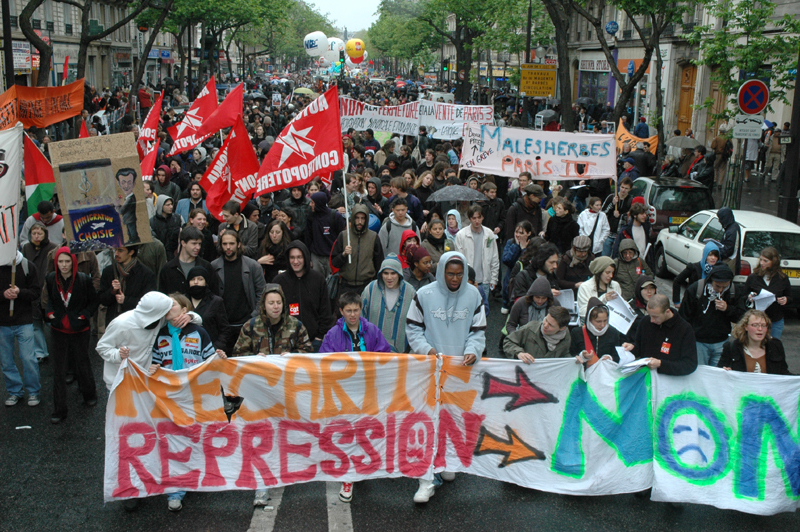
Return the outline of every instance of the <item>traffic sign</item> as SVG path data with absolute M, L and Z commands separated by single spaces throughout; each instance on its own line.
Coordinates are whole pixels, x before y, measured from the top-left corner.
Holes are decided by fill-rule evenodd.
M 556 94 L 557 65 L 545 64 L 523 64 L 521 67 L 521 73 L 520 92 L 525 93 L 529 96 L 550 97 Z
M 614 35 L 618 32 L 619 28 L 619 24 L 615 21 L 609 21 L 605 27 L 606 32 L 611 35 L 613 36 Z
M 465 80 L 465 71 L 466 70 L 462 69 L 458 72 L 458 77 L 461 81 Z
M 733 138 L 740 139 L 760 139 L 762 132 L 763 117 L 744 114 L 736 115 L 733 131 Z
M 760 80 L 752 79 L 747 81 L 740 87 L 737 97 L 738 106 L 742 112 L 749 115 L 761 113 L 766 107 L 769 102 L 769 90 L 765 83 Z

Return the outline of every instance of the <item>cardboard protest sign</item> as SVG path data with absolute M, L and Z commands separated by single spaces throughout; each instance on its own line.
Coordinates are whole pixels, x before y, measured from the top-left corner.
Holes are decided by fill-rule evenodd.
M 616 157 L 614 137 L 609 135 L 542 131 L 469 124 L 462 151 L 460 167 L 475 172 L 514 177 L 525 171 L 530 172 L 534 179 L 561 180 L 577 180 L 611 178 L 616 179 Z
M 132 132 L 114 135 L 102 136 L 51 143 L 49 148 L 56 184 L 56 188 L 65 221 L 67 239 L 89 248 L 98 247 L 115 247 L 152 241 L 138 155 Z

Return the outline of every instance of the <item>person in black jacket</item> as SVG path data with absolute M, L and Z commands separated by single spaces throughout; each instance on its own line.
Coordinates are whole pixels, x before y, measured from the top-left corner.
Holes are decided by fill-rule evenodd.
M 493 231 L 497 238 L 498 251 L 501 252 L 505 234 L 506 211 L 504 202 L 497 197 L 498 186 L 491 181 L 487 181 L 481 186 L 481 190 L 487 199 L 476 203 L 481 206 L 484 217 L 483 225 Z
M 691 325 L 670 308 L 668 296 L 661 294 L 655 294 L 648 303 L 647 308 L 649 319 L 644 320 L 638 330 L 633 344 L 622 344 L 625 349 L 632 352 L 637 359 L 648 358 L 648 367 L 666 375 L 682 376 L 692 374 L 696 369 L 698 364 L 695 337 Z
M 200 252 L 198 256 L 210 263 L 218 257 L 216 245 L 213 239 L 213 233 L 208 224 L 208 217 L 205 211 L 201 209 L 195 209 L 190 212 L 189 217 L 188 224 L 201 231 L 203 238 Z
M 289 270 L 276 276 L 274 282 L 282 286 L 288 307 L 290 315 L 300 320 L 305 326 L 312 341 L 314 352 L 317 352 L 327 331 L 333 326 L 335 322 L 331 306 L 326 280 L 322 274 L 312 269 L 311 257 L 307 247 L 302 242 L 294 241 L 287 248 L 290 266 Z
M 333 245 L 338 234 L 346 228 L 346 222 L 344 218 L 339 212 L 332 210 L 328 207 L 328 195 L 324 192 L 317 192 L 311 195 L 312 214 L 308 217 L 304 235 L 304 241 L 310 250 L 314 269 L 326 278 L 330 273 L 329 259 Z M 305 324 L 306 320 L 300 319 Z
M 707 365 L 716 366 L 722 351 L 723 345 L 730 333 L 732 325 L 740 319 L 745 311 L 744 297 L 736 291 L 733 281 L 733 274 L 726 264 L 718 263 L 712 267 L 706 278 L 698 281 L 689 286 L 684 295 L 679 314 L 692 325 L 697 343 L 698 363 Z
M 616 193 L 607 195 L 601 210 L 605 213 L 609 223 L 610 233 L 603 245 L 603 255 L 607 256 L 611 256 L 613 247 L 619 228 L 620 223 L 626 218 L 631 207 L 633 198 L 630 194 L 633 185 L 633 181 L 627 177 L 619 180 Z
M 734 327 L 729 340 L 725 342 L 718 367 L 728 370 L 744 372 L 786 375 L 791 375 L 788 369 L 784 348 L 780 340 L 771 337 L 768 331 L 771 325 L 770 320 L 766 313 L 756 310 L 749 310 Z
M 580 235 L 580 229 L 579 225 L 573 216 L 575 209 L 574 205 L 568 200 L 564 198 L 554 198 L 552 205 L 555 215 L 550 217 L 545 234 L 545 239 L 556 246 L 561 254 L 565 253 L 571 249 L 573 240 Z
M 114 255 L 115 262 L 104 269 L 101 275 L 98 296 L 99 303 L 106 307 L 105 322 L 106 326 L 119 315 L 135 308 L 144 294 L 156 290 L 157 283 L 155 274 L 138 260 L 139 246 L 134 246 L 115 248 Z
M 78 263 L 76 258 L 67 247 L 61 247 L 55 254 L 56 271 L 49 273 L 45 280 L 46 299 L 45 319 L 51 326 L 53 343 L 53 357 L 55 362 L 53 386 L 54 400 L 54 410 L 51 416 L 51 422 L 59 423 L 67 417 L 67 403 L 66 378 L 68 359 L 72 358 L 75 364 L 76 378 L 85 403 L 89 406 L 94 406 L 97 402 L 96 386 L 89 357 L 90 327 L 90 318 L 97 309 L 99 302 L 91 278 L 87 275 L 78 271 Z
M 557 267 L 556 274 L 559 284 L 559 289 L 572 289 L 576 297 L 581 284 L 594 276 L 589 269 L 589 265 L 595 258 L 591 251 L 592 242 L 588 236 L 580 235 L 573 239 L 571 249 L 564 253 Z
M 187 226 L 180 231 L 180 249 L 178 255 L 167 262 L 161 269 L 158 276 L 158 290 L 167 295 L 174 293 L 187 294 L 188 282 L 188 271 L 195 266 L 203 267 L 209 272 L 213 271 L 211 264 L 199 256 L 203 241 L 203 235 L 195 226 Z M 219 295 L 219 284 L 213 276 L 208 286 L 212 293 Z
M 164 246 L 168 258 L 174 257 L 178 246 L 178 238 L 182 223 L 180 216 L 173 214 L 174 206 L 174 202 L 171 197 L 164 195 L 159 195 L 156 202 L 156 213 L 150 221 L 151 227 L 156 237 Z
M 727 263 L 736 276 L 739 274 L 741 257 L 741 243 L 739 226 L 734 217 L 732 210 L 728 207 L 723 207 L 717 212 L 717 216 L 725 232 L 720 246 L 721 260 Z
M 585 318 L 585 325 L 581 327 L 574 327 L 571 332 L 570 355 L 575 356 L 578 361 L 585 364 L 587 368 L 591 366 L 605 356 L 609 356 L 616 362 L 620 362 L 616 347 L 622 346 L 624 337 L 620 332 L 609 324 L 609 311 L 607 307 L 599 298 L 591 297 L 587 305 L 587 310 Z
M 209 287 L 214 278 L 209 269 L 199 266 L 195 266 L 189 270 L 187 277 L 188 281 L 187 294 L 191 301 L 194 312 L 202 318 L 202 327 L 208 334 L 216 349 L 220 349 L 224 351 L 225 347 L 233 343 L 231 335 L 235 331 L 229 327 L 227 315 L 222 298 L 212 293 Z
M 292 241 L 291 234 L 287 226 L 281 221 L 276 219 L 271 221 L 266 228 L 266 233 L 260 245 L 259 256 L 258 263 L 262 265 L 263 270 L 266 283 L 272 283 L 275 276 L 281 271 L 286 271 L 289 267 L 288 257 L 286 252 L 288 244 Z
M 763 290 L 770 292 L 775 295 L 775 301 L 767 307 L 765 311 L 771 322 L 771 337 L 780 340 L 784 327 L 784 309 L 791 299 L 791 285 L 787 276 L 780 267 L 780 255 L 777 249 L 768 246 L 760 252 L 759 264 L 745 282 L 745 288 L 744 292 L 747 296 L 748 306 L 753 307 L 752 299 Z
M 528 265 L 514 277 L 514 282 L 511 297 L 511 301 L 516 301 L 517 298 L 525 296 L 532 283 L 539 277 L 546 277 L 552 289 L 553 297 L 558 297 L 560 293 L 559 283 L 555 273 L 558 265 L 559 257 L 558 249 L 552 244 L 544 244 L 535 253 L 532 259 Z
M 684 269 L 673 279 L 673 304 L 676 308 L 680 308 L 681 292 L 681 287 L 687 287 L 699 280 L 704 278 L 704 274 L 710 273 L 710 269 L 719 262 L 720 255 L 717 243 L 710 239 L 706 244 L 704 248 L 702 260 L 696 263 L 688 263 Z

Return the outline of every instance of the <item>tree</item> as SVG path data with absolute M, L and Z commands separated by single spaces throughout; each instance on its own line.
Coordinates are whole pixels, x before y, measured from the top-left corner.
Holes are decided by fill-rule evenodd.
M 160 15 L 151 28 L 151 33 L 149 38 L 143 49 L 142 56 L 132 81 L 131 90 L 131 95 L 137 94 L 137 91 L 143 77 L 146 66 L 147 58 L 158 33 L 160 32 L 174 4 L 175 0 L 169 0 L 160 12 Z M 129 112 L 133 117 L 135 110 L 135 105 L 129 105 Z
M 541 0 L 553 24 L 559 30 L 555 32 L 555 36 L 558 64 L 558 80 L 562 105 L 561 117 L 563 129 L 570 132 L 575 130 L 575 117 L 571 106 L 572 98 L 572 90 L 568 50 L 568 38 L 573 9 L 571 0 Z
M 31 19 L 36 11 L 44 2 L 44 0 L 30 0 L 20 14 L 18 21 L 20 28 L 25 36 L 29 41 L 38 50 L 40 57 L 40 67 L 38 72 L 36 85 L 41 87 L 48 86 L 51 59 L 52 57 L 52 46 L 44 41 L 40 36 L 36 34 L 32 26 Z

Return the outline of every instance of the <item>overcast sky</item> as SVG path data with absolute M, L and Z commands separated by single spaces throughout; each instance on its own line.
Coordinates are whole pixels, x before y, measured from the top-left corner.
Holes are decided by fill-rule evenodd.
M 337 27 L 343 28 L 346 27 L 351 34 L 356 31 L 368 29 L 371 24 L 377 19 L 375 13 L 381 0 L 340 0 L 336 2 L 317 0 L 305 0 L 308 4 L 312 5 L 322 14 L 328 13 L 330 21 Z M 309 28 L 309 31 L 315 31 L 315 28 Z

